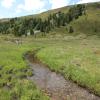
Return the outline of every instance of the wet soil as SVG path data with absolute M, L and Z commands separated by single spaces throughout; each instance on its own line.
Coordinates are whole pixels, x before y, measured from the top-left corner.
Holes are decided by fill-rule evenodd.
M 39 88 L 51 98 L 51 100 L 100 100 L 100 97 L 97 96 L 91 93 L 87 90 L 70 81 L 65 79 L 62 75 L 56 73 L 51 71 L 51 70 L 42 64 L 39 64 L 41 63 L 35 61 L 32 57 L 33 56 L 29 54 L 25 56 L 26 59 L 29 66 L 31 66 L 33 70 L 33 74 L 35 74 L 31 77 L 28 78 L 33 81 L 37 86 Z

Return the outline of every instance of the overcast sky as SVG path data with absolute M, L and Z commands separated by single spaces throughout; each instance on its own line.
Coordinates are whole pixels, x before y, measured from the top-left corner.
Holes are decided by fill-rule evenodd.
M 46 11 L 50 9 L 53 9 L 65 6 L 72 4 L 82 3 L 93 2 L 100 1 L 100 0 L 0 0 L 0 18 L 16 17 L 21 16 L 33 14 L 40 13 L 44 11 Z

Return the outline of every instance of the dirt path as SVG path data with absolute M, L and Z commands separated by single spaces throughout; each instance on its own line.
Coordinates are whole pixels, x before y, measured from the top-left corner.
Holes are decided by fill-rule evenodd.
M 66 80 L 59 74 L 54 73 L 56 72 L 52 72 L 49 70 L 50 69 L 41 64 L 37 63 L 34 62 L 31 56 L 32 55 L 26 55 L 26 57 L 25 57 L 29 65 L 30 66 L 31 66 L 33 70 L 33 75 L 34 73 L 33 77 L 29 78 L 30 79 L 33 81 L 34 81 L 34 82 L 37 86 L 39 88 L 43 91 L 50 96 L 51 100 L 100 100 L 100 97 L 96 96 L 95 95 L 90 93 L 86 90 L 85 89 L 80 87 L 74 83 L 70 82 L 72 81 Z

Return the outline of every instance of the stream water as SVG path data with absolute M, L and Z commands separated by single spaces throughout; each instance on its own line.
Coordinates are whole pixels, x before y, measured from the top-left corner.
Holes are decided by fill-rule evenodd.
M 39 88 L 48 95 L 51 99 L 52 100 L 100 100 L 100 97 L 96 96 L 95 95 L 91 93 L 87 90 L 81 87 L 80 87 L 76 84 L 68 80 L 64 80 L 66 79 L 61 75 L 54 72 L 50 71 L 50 69 L 46 67 L 42 64 L 35 62 L 34 63 L 34 58 L 33 60 L 32 55 L 26 55 L 26 59 L 30 67 L 31 66 L 33 70 L 33 74 L 35 74 L 31 77 L 29 79 L 33 81 L 37 86 Z

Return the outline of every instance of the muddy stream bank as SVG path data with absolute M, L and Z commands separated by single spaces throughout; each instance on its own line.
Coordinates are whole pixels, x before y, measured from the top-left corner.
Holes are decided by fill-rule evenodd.
M 40 89 L 45 93 L 52 99 L 50 100 L 100 100 L 100 97 L 97 96 L 91 93 L 87 90 L 70 81 L 69 80 L 65 80 L 65 78 L 61 75 L 54 72 L 50 71 L 51 70 L 42 64 L 36 61 L 35 60 L 33 56 L 34 55 L 32 55 L 29 53 L 28 52 L 25 56 L 25 58 L 29 66 L 33 69 L 33 74 L 35 74 L 31 77 L 28 78 L 33 81 L 37 86 Z

